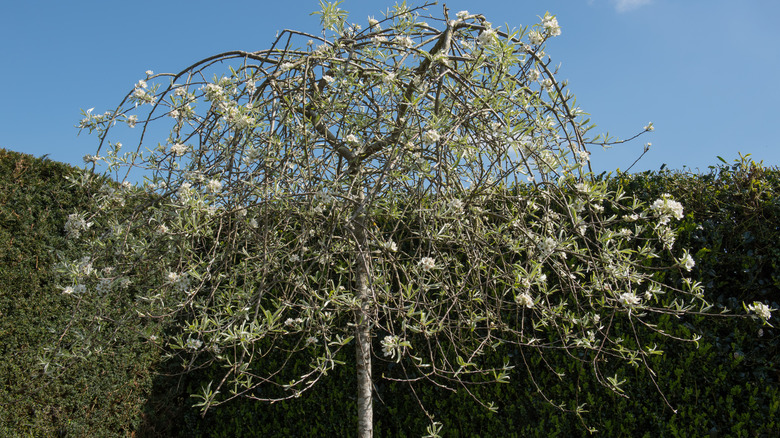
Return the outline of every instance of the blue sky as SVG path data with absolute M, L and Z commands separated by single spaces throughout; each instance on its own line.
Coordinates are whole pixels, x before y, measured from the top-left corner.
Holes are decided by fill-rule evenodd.
M 561 66 L 559 78 L 567 80 L 581 107 L 591 115 L 597 131 L 628 138 L 652 120 L 657 130 L 634 142 L 605 151 L 593 150 L 592 165 L 597 172 L 625 169 L 638 157 L 645 142 L 652 142 L 651 150 L 632 170 L 656 170 L 664 163 L 670 168 L 706 171 L 721 156 L 730 162 L 742 151 L 771 166 L 780 166 L 780 142 L 774 129 L 780 125 L 780 25 L 780 2 L 773 0 L 448 0 L 446 5 L 454 12 L 461 10 L 484 14 L 496 26 L 518 27 L 535 23 L 547 11 L 557 15 L 563 34 L 549 42 L 547 53 Z M 199 59 L 227 50 L 258 50 L 267 48 L 278 30 L 286 28 L 318 33 L 319 19 L 309 14 L 318 8 L 318 0 L 250 1 L 227 0 L 147 1 L 5 1 L 0 16 L 0 79 L 5 86 L 0 101 L 0 147 L 81 166 L 83 156 L 96 151 L 97 137 L 76 134 L 80 110 L 94 107 L 97 113 L 114 107 L 148 69 L 157 73 L 177 71 Z M 345 0 L 340 8 L 350 11 L 350 21 L 365 25 L 368 15 L 380 16 L 394 1 Z M 441 5 L 431 9 L 438 16 Z

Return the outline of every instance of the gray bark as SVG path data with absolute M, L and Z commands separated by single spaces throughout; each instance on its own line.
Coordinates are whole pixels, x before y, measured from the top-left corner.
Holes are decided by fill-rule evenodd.
M 356 329 L 355 335 L 356 347 L 357 393 L 358 425 L 358 438 L 371 438 L 373 434 L 372 364 L 371 337 L 371 303 L 372 297 L 370 281 L 370 256 L 368 250 L 368 237 L 366 233 L 366 213 L 364 209 L 365 194 L 360 180 L 361 176 L 359 170 L 355 176 L 353 191 L 358 207 L 354 220 L 355 253 L 356 259 L 355 292 L 359 307 L 355 315 Z

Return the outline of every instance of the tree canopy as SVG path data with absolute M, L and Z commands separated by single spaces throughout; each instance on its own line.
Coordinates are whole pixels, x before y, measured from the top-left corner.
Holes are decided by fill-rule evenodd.
M 660 352 L 642 342 L 641 330 L 653 330 L 653 315 L 706 311 L 699 284 L 684 280 L 677 288 L 663 283 L 651 260 L 668 253 L 682 275 L 695 263 L 687 250 L 674 248 L 674 221 L 683 218 L 683 206 L 666 194 L 648 206 L 592 177 L 587 148 L 600 140 L 586 136 L 591 126 L 545 51 L 545 41 L 562 33 L 555 17 L 546 13 L 535 26 L 517 29 L 495 28 L 485 17 L 465 11 L 429 13 L 433 6 L 397 5 L 363 27 L 351 23 L 336 2 L 322 2 L 322 35 L 284 30 L 269 49 L 255 52 L 231 51 L 206 58 L 174 74 L 146 72 L 115 110 L 98 115 L 86 110 L 80 128 L 98 133 L 100 149 L 84 159 L 112 173 L 121 185 L 102 184 L 94 196 L 93 210 L 72 214 L 65 229 L 85 247 L 85 257 L 69 264 L 70 280 L 64 291 L 76 299 L 111 301 L 112 291 L 128 287 L 138 297 L 126 320 L 165 319 L 173 328 L 145 335 L 180 358 L 187 368 L 220 365 L 222 374 L 204 387 L 199 400 L 204 409 L 240 396 L 271 402 L 298 396 L 341 362 L 341 350 L 356 349 L 361 436 L 371 436 L 372 360 L 393 361 L 401 371 L 392 378 L 468 391 L 469 385 L 508 381 L 527 354 L 541 354 L 550 349 L 569 351 L 573 360 L 589 362 L 602 383 L 618 392 L 623 379 L 602 372 L 611 359 L 647 366 L 646 357 Z M 491 362 L 488 352 L 512 347 L 521 357 Z M 289 366 L 304 357 L 308 368 Z M 83 324 L 100 323 L 88 315 Z

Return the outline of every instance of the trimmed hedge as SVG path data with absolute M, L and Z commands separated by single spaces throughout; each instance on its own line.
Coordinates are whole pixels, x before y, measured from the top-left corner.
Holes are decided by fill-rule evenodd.
M 51 273 L 59 252 L 65 257 L 77 257 L 64 238 L 63 228 L 67 215 L 85 206 L 86 195 L 64 181 L 71 168 L 63 164 L 0 150 L 0 330 L 3 359 L 0 363 L 0 436 L 186 436 L 215 437 L 268 436 L 353 436 L 356 432 L 354 359 L 351 353 L 339 358 L 347 362 L 298 400 L 270 405 L 239 399 L 214 409 L 201 418 L 189 397 L 211 371 L 175 376 L 176 366 L 162 362 L 159 353 L 143 342 L 131 327 L 114 327 L 118 347 L 66 369 L 56 369 L 45 375 L 39 359 L 67 324 L 73 302 L 62 295 Z M 419 403 L 444 424 L 443 435 L 465 437 L 522 436 L 586 436 L 582 422 L 599 430 L 602 436 L 780 436 L 780 380 L 778 331 L 746 318 L 688 317 L 681 320 L 659 319 L 658 324 L 670 332 L 688 336 L 692 330 L 704 336 L 698 345 L 650 337 L 644 341 L 658 344 L 667 354 L 652 359 L 661 391 L 677 411 L 675 415 L 644 371 L 616 365 L 607 371 L 627 377 L 629 400 L 606 390 L 598 383 L 589 368 L 563 354 L 544 356 L 553 368 L 566 374 L 562 379 L 549 372 L 534 353 L 526 353 L 531 375 L 525 371 L 521 351 L 496 351 L 497 358 L 509 358 L 518 366 L 510 384 L 481 386 L 475 390 L 480 399 L 497 402 L 500 411 L 491 414 L 462 391 L 452 392 L 429 385 L 406 385 L 383 380 L 376 381 L 375 432 L 377 436 L 422 436 L 430 423 Z M 704 175 L 671 172 L 616 175 L 608 180 L 649 203 L 667 191 L 684 204 L 687 215 L 680 225 L 679 245 L 690 248 L 698 262 L 692 274 L 707 287 L 705 293 L 711 301 L 734 308 L 742 302 L 763 301 L 777 308 L 780 297 L 780 172 L 743 159 L 732 165 L 723 165 Z M 570 408 L 587 402 L 590 411 L 580 418 L 552 407 L 535 389 L 531 376 L 549 398 Z M 376 360 L 374 375 L 398 373 L 397 365 Z
M 408 385 L 378 380 L 375 410 L 376 436 L 422 436 L 430 422 L 419 410 L 418 399 L 442 423 L 444 436 L 478 437 L 509 436 L 588 436 L 582 422 L 599 430 L 602 436 L 780 436 L 780 376 L 778 331 L 746 318 L 689 316 L 680 320 L 662 317 L 658 327 L 687 338 L 694 332 L 703 335 L 698 344 L 678 342 L 659 336 L 646 338 L 645 344 L 657 343 L 666 354 L 654 357 L 651 364 L 657 375 L 658 388 L 644 371 L 624 366 L 610 370 L 629 379 L 628 400 L 601 387 L 588 367 L 562 354 L 557 357 L 545 355 L 555 369 L 566 374 L 562 380 L 548 372 L 539 358 L 529 358 L 531 374 L 549 398 L 570 408 L 586 402 L 590 411 L 581 419 L 550 406 L 532 385 L 517 352 L 501 352 L 518 364 L 512 384 L 486 386 L 476 392 L 481 399 L 499 403 L 499 413 L 490 413 L 462 392 L 452 393 L 433 386 L 417 385 L 413 392 Z M 780 270 L 780 172 L 744 159 L 702 175 L 677 172 L 622 174 L 607 178 L 612 185 L 620 185 L 649 204 L 663 193 L 670 193 L 686 207 L 686 216 L 679 226 L 678 246 L 689 248 L 698 262 L 692 276 L 705 285 L 707 299 L 741 313 L 740 303 L 760 300 L 777 308 Z M 197 436 L 353 436 L 355 422 L 351 357 L 344 357 L 348 365 L 332 372 L 331 380 L 287 405 L 263 405 L 240 399 L 210 412 L 197 425 Z M 390 366 L 375 365 L 374 375 L 390 374 Z M 672 285 L 680 280 L 671 275 L 665 280 Z M 302 421 L 304 412 L 317 423 Z
M 64 177 L 71 173 L 71 168 L 65 164 L 0 149 L 0 279 L 0 380 L 0 437 L 88 436 L 99 437 L 130 436 L 141 426 L 143 412 L 152 384 L 152 364 L 157 362 L 159 353 L 140 342 L 138 337 L 131 329 L 121 328 L 115 333 L 107 330 L 105 336 L 118 336 L 121 347 L 76 363 L 68 369 L 50 369 L 45 373 L 41 361 L 47 354 L 46 348 L 54 344 L 69 322 L 73 301 L 62 295 L 52 271 L 58 261 L 57 254 L 75 257 L 64 237 L 63 227 L 68 214 L 84 209 L 87 198 L 83 192 L 72 187 Z

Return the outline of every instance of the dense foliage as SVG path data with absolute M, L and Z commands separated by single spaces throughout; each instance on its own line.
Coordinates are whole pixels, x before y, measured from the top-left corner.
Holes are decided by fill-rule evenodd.
M 89 199 L 82 190 L 74 187 L 65 179 L 73 170 L 65 164 L 0 149 L 0 294 L 0 432 L 0 436 L 111 436 L 126 435 L 138 428 L 152 380 L 151 367 L 160 355 L 139 338 L 132 328 L 105 325 L 102 336 L 122 339 L 116 349 L 92 356 L 88 360 L 72 362 L 68 368 L 46 368 L 42 366 L 63 330 L 71 321 L 72 300 L 63 295 L 53 271 L 61 256 L 72 256 L 72 248 L 66 238 L 63 227 L 69 214 L 84 208 Z M 115 302 L 118 307 L 127 297 L 116 296 Z
M 696 264 L 688 250 L 675 245 L 677 221 L 683 219 L 683 206 L 667 193 L 643 203 L 617 186 L 593 179 L 588 147 L 606 142 L 587 133 L 593 127 L 558 74 L 545 42 L 562 34 L 556 17 L 546 12 L 536 24 L 518 28 L 496 27 L 482 15 L 426 4 L 416 8 L 400 2 L 363 25 L 351 22 L 336 0 L 320 2 L 321 36 L 285 29 L 267 49 L 218 53 L 171 74 L 147 71 L 114 109 L 99 114 L 84 110 L 80 127 L 97 135 L 97 152 L 84 158 L 120 184 L 95 190 L 90 207 L 67 217 L 67 235 L 82 247 L 82 254 L 66 263 L 65 292 L 77 303 L 73 326 L 62 333 L 61 357 L 88 355 L 114 346 L 80 333 L 99 333 L 103 326 L 144 324 L 144 336 L 179 359 L 187 372 L 207 368 L 211 374 L 197 394 L 203 411 L 241 397 L 269 403 L 297 398 L 345 362 L 344 351 L 355 355 L 357 428 L 362 438 L 373 436 L 375 386 L 403 381 L 467 393 L 482 407 L 495 412 L 500 401 L 481 397 L 479 388 L 491 383 L 507 385 L 516 367 L 527 370 L 528 384 L 544 395 L 543 374 L 561 375 L 554 365 L 532 370 L 533 359 L 547 361 L 560 355 L 592 370 L 596 382 L 623 395 L 621 362 L 646 370 L 654 381 L 650 358 L 660 353 L 647 336 L 665 333 L 656 329 L 659 318 L 707 311 L 700 284 L 687 275 Z M 124 315 L 105 318 L 116 293 L 137 297 Z M 438 414 L 419 403 L 433 437 L 442 427 Z M 579 415 L 587 406 L 569 400 L 555 406 Z M 764 319 L 772 316 L 764 303 L 749 304 Z M 152 321 L 170 323 L 166 331 L 147 330 Z M 66 366 L 67 362 L 55 356 L 47 365 Z M 93 185 L 89 175 L 82 175 L 82 184 Z M 653 129 L 651 122 L 634 138 Z M 387 373 L 374 374 L 375 363 Z
M 614 369 L 619 375 L 630 376 L 626 399 L 603 389 L 587 367 L 563 354 L 531 357 L 529 370 L 550 399 L 556 402 L 587 403 L 589 410 L 582 419 L 605 436 L 776 436 L 780 431 L 777 415 L 780 411 L 780 332 L 748 318 L 687 316 L 680 320 L 673 317 L 658 318 L 659 328 L 687 339 L 694 332 L 703 335 L 698 344 L 677 342 L 660 335 L 647 335 L 644 342 L 657 344 L 664 354 L 652 357 L 651 366 L 657 374 L 657 385 L 640 370 L 625 366 Z M 679 226 L 678 239 L 696 255 L 695 279 L 706 284 L 705 298 L 741 314 L 740 302 L 760 301 L 778 309 L 778 240 L 780 236 L 780 171 L 743 159 L 702 174 L 679 172 L 651 172 L 619 175 L 606 179 L 611 186 L 622 186 L 648 203 L 663 193 L 670 193 L 686 207 L 686 217 Z M 426 420 L 417 410 L 418 399 L 431 408 L 446 426 L 446 436 L 587 436 L 576 416 L 563 414 L 545 400 L 529 381 L 529 375 L 521 372 L 514 374 L 510 385 L 481 387 L 480 397 L 501 401 L 500 410 L 495 414 L 476 409 L 468 396 L 433 387 L 417 386 L 413 393 L 406 385 L 388 384 L 376 386 L 382 402 L 377 409 L 377 435 L 382 436 L 418 436 L 425 432 Z M 285 406 L 260 406 L 239 402 L 208 415 L 200 426 L 203 435 L 246 436 L 243 431 L 261 430 L 270 435 L 305 436 L 309 425 L 287 421 Z M 292 412 L 319 412 L 319 417 L 328 418 L 323 434 L 350 434 L 350 428 L 337 413 L 324 408 L 329 400 L 349 404 L 350 374 L 341 372 L 331 376 L 341 391 L 329 387 L 293 403 Z M 565 374 L 561 379 L 546 372 L 548 365 Z M 519 362 L 521 355 L 511 351 L 503 353 Z M 670 275 L 664 280 L 674 285 L 681 279 Z
M 40 362 L 69 320 L 71 301 L 51 273 L 58 261 L 55 252 L 67 254 L 71 249 L 63 230 L 69 214 L 82 207 L 87 198 L 64 179 L 72 173 L 67 165 L 4 151 L 0 154 L 0 270 L 4 279 L 0 286 L 2 348 L 0 400 L 0 436 L 174 436 L 318 436 L 354 434 L 354 375 L 347 366 L 334 369 L 313 392 L 285 403 L 269 405 L 235 400 L 200 417 L 188 396 L 212 370 L 182 378 L 160 374 L 167 369 L 157 354 L 135 330 L 105 330 L 106 336 L 121 339 L 116 348 L 65 369 L 50 369 L 46 374 Z M 666 341 L 664 337 L 647 337 L 646 343 L 656 342 L 665 354 L 651 358 L 662 393 L 679 413 L 674 414 L 647 375 L 629 367 L 613 370 L 629 378 L 628 400 L 602 388 L 586 367 L 564 355 L 545 355 L 546 364 L 537 356 L 527 356 L 531 372 L 550 400 L 589 404 L 583 420 L 607 436 L 698 436 L 709 433 L 719 436 L 776 436 L 780 430 L 779 331 L 746 318 L 705 318 L 689 316 L 682 321 L 657 321 L 673 333 L 688 337 L 691 331 L 704 335 L 698 344 Z M 694 278 L 706 284 L 706 298 L 736 310 L 740 302 L 758 300 L 777 308 L 780 231 L 780 172 L 743 160 L 700 174 L 667 172 L 615 176 L 608 183 L 622 185 L 648 203 L 668 191 L 687 208 L 678 239 L 695 254 Z M 430 423 L 418 409 L 418 398 L 443 423 L 446 436 L 578 436 L 586 433 L 575 415 L 563 414 L 544 400 L 519 366 L 507 385 L 478 387 L 480 398 L 499 402 L 497 414 L 480 409 L 467 394 L 429 386 L 382 381 L 377 383 L 376 430 L 377 436 L 421 436 Z M 399 369 L 393 361 L 375 364 L 375 373 L 391 376 Z M 523 358 L 515 350 L 500 353 L 519 365 Z M 547 364 L 566 375 L 560 379 L 546 371 Z M 674 283 L 679 280 L 671 276 L 664 280 Z M 307 367 L 306 362 L 288 366 Z M 350 354 L 343 361 L 354 361 Z

